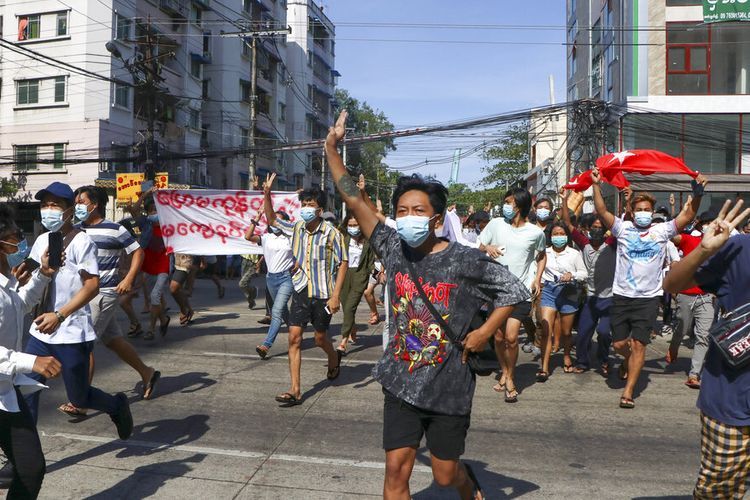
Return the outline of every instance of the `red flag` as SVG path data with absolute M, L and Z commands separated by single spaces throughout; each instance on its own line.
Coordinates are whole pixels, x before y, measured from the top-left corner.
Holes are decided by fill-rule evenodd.
M 693 171 L 680 159 L 656 150 L 643 150 L 633 149 L 609 154 L 602 156 L 595 161 L 603 180 L 620 189 L 627 187 L 629 183 L 622 172 L 638 173 L 643 175 L 660 174 L 685 174 L 694 178 L 698 176 L 698 172 Z M 591 176 L 591 171 L 587 171 L 570 180 L 564 187 L 579 192 L 586 191 L 593 183 Z

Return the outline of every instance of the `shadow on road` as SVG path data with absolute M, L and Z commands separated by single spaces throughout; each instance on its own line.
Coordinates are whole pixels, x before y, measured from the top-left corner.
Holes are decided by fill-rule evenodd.
M 478 480 L 482 487 L 486 499 L 510 499 L 519 497 L 540 489 L 537 484 L 496 473 L 487 469 L 487 464 L 479 461 L 467 460 L 476 475 Z M 413 500 L 428 500 L 451 499 L 457 498 L 455 490 L 451 488 L 442 488 L 433 482 L 428 488 L 412 495 Z M 427 464 L 429 466 L 429 458 Z
M 208 372 L 189 372 L 174 376 L 162 376 L 159 381 L 152 399 L 154 399 L 178 392 L 183 393 L 193 393 L 214 385 L 217 383 L 214 379 L 208 378 Z M 142 393 L 142 382 L 139 381 L 136 385 L 136 392 Z
M 202 462 L 206 456 L 205 454 L 196 454 L 188 458 L 137 467 L 130 476 L 109 488 L 95 495 L 86 498 L 93 500 L 103 500 L 139 498 L 146 498 L 156 494 L 163 485 L 171 478 L 186 476 L 193 468 L 188 464 Z

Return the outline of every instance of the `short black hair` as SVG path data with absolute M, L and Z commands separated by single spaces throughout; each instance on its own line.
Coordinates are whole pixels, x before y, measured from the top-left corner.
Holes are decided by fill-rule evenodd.
M 78 197 L 81 194 L 85 194 L 91 202 L 97 205 L 97 210 L 100 216 L 104 217 L 106 210 L 106 206 L 108 201 L 108 197 L 104 189 L 91 185 L 87 185 L 78 188 L 74 193 L 74 199 Z
M 551 199 L 546 197 L 540 197 L 542 198 L 538 198 L 534 204 L 534 207 L 537 208 L 541 203 L 546 202 L 550 205 L 551 210 L 554 210 L 555 206 Z
M 572 242 L 571 237 L 571 233 L 568 228 L 566 224 L 561 221 L 555 221 L 547 226 L 546 231 L 550 231 L 547 234 L 547 244 L 550 245 L 551 243 L 552 231 L 556 228 L 562 228 L 566 234 L 568 241 L 569 246 Z
M 325 209 L 326 207 L 326 198 L 323 192 L 316 188 L 311 188 L 303 190 L 299 194 L 299 201 L 303 202 L 311 200 L 315 200 L 320 208 Z
M 434 179 L 426 179 L 418 174 L 413 174 L 409 176 L 401 176 L 398 180 L 392 195 L 391 205 L 395 215 L 400 198 L 407 192 L 413 190 L 421 191 L 427 194 L 435 214 L 443 215 L 447 206 L 448 194 L 448 189 L 440 182 Z
M 278 210 L 274 213 L 283 220 L 285 221 L 289 221 L 290 219 L 289 215 L 284 211 L 282 210 Z
M 512 197 L 514 198 L 516 207 L 519 211 L 520 215 L 524 218 L 528 217 L 531 209 L 532 201 L 530 193 L 524 188 L 517 187 L 509 190 L 504 194 L 503 200 Z
M 590 228 L 591 226 L 597 218 L 597 216 L 593 213 L 587 213 L 580 216 L 579 223 L 582 228 Z
M 473 214 L 474 221 L 478 222 L 477 223 L 490 220 L 490 216 L 489 213 L 483 210 L 478 211 Z
M 3 236 L 9 233 L 18 231 L 18 227 L 16 223 L 15 213 L 12 207 L 8 204 L 0 203 L 0 236 Z

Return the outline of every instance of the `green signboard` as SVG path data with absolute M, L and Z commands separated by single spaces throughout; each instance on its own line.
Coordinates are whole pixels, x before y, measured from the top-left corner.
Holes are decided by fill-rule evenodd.
M 704 23 L 743 21 L 750 21 L 750 0 L 703 0 L 703 9 Z

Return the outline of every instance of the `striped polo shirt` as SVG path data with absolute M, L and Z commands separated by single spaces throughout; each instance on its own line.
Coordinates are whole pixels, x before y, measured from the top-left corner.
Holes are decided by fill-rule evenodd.
M 97 248 L 97 258 L 99 269 L 100 289 L 117 287 L 120 281 L 119 270 L 119 263 L 123 249 L 129 254 L 140 248 L 139 244 L 125 227 L 117 223 L 108 220 L 104 220 L 96 225 L 77 225 L 79 229 L 86 232 Z
M 328 299 L 333 292 L 336 273 L 341 263 L 348 260 L 348 253 L 345 247 L 343 236 L 331 223 L 323 220 L 312 232 L 307 230 L 304 221 L 292 222 L 277 218 L 275 224 L 292 237 L 292 253 L 299 267 L 293 278 L 294 289 L 298 292 L 302 292 L 307 286 L 307 294 L 309 298 Z

